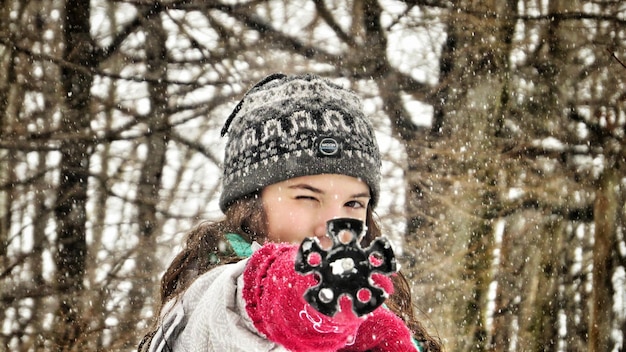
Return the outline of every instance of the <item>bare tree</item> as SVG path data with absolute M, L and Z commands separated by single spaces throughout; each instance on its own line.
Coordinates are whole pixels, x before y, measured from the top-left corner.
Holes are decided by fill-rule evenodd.
M 431 331 L 441 336 L 448 351 L 505 351 L 610 350 L 620 344 L 610 336 L 625 334 L 624 312 L 612 310 L 623 268 L 625 176 L 624 9 L 620 2 L 552 0 L 411 1 L 357 0 L 219 2 L 194 0 L 152 1 L 4 1 L 0 4 L 0 340 L 7 350 L 132 350 L 143 328 L 150 320 L 159 274 L 181 243 L 180 234 L 199 219 L 219 217 L 217 202 L 221 143 L 218 132 L 225 117 L 248 87 L 270 72 L 317 72 L 359 92 L 382 140 L 388 182 L 400 182 L 404 187 L 384 186 L 394 200 L 380 205 L 378 212 L 389 234 L 402 245 L 402 268 L 412 281 L 419 316 Z

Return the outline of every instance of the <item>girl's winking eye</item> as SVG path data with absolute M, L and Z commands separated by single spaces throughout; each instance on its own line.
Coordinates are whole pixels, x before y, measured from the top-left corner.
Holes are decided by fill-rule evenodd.
M 296 195 L 294 198 L 298 200 L 304 200 L 317 201 L 318 199 L 316 197 L 308 195 Z

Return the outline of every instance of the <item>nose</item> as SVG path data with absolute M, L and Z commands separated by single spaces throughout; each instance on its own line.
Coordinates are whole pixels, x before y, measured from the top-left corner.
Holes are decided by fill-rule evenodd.
M 326 237 L 326 230 L 328 221 L 336 218 L 347 217 L 346 213 L 342 205 L 326 205 L 319 210 L 316 224 L 314 230 L 314 235 L 320 239 Z
M 322 237 L 326 236 L 326 224 L 327 220 L 325 221 L 318 221 L 315 227 L 314 232 L 314 236 L 318 238 L 324 238 Z

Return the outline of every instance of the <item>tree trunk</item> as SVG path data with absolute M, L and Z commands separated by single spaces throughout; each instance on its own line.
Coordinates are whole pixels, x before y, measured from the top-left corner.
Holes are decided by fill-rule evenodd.
M 56 318 L 57 334 L 55 341 L 59 351 L 81 350 L 80 343 L 86 328 L 82 306 L 83 280 L 85 272 L 85 261 L 87 253 L 86 230 L 86 208 L 89 166 L 92 147 L 88 138 L 91 116 L 89 105 L 91 96 L 90 91 L 93 79 L 89 73 L 73 68 L 79 66 L 87 69 L 92 66 L 92 50 L 93 46 L 90 36 L 90 2 L 86 0 L 67 0 L 64 31 L 64 38 L 66 45 L 64 60 L 77 66 L 70 67 L 66 66 L 62 69 L 62 82 L 66 99 L 66 107 L 62 117 L 61 128 L 74 138 L 62 141 L 60 149 L 61 154 L 59 186 L 54 210 L 57 227 L 57 245 L 55 258 L 57 281 L 59 292 L 59 307 Z
M 596 199 L 594 212 L 595 216 L 595 224 L 593 258 L 593 277 L 590 318 L 589 323 L 589 340 L 588 351 L 594 352 L 612 351 L 611 338 L 613 315 L 612 311 L 614 291 L 612 281 L 612 276 L 615 269 L 614 250 L 616 246 L 616 240 L 618 213 L 620 211 L 619 196 L 620 179 L 617 172 L 613 165 L 608 165 L 602 174 L 596 194 Z
M 522 341 L 522 345 L 530 347 L 532 351 L 543 352 L 555 352 L 559 350 L 559 335 L 558 331 L 559 321 L 559 315 L 562 311 L 562 300 L 558 289 L 563 285 L 563 279 L 569 269 L 564 266 L 565 246 L 565 233 L 562 221 L 559 219 L 544 225 L 542 232 L 538 254 L 540 258 L 537 275 L 537 295 L 530 314 L 522 319 L 528 318 L 527 330 L 530 339 Z
M 8 126 L 12 124 L 11 120 L 17 116 L 16 111 L 16 101 L 15 97 L 17 88 L 15 84 L 16 73 L 13 63 L 15 55 L 15 51 L 10 46 L 6 46 L 0 53 L 0 140 L 5 139 L 11 130 Z M 0 161 L 7 161 L 0 163 L 0 259 L 0 273 L 3 272 L 7 264 L 7 249 L 11 219 L 11 187 L 13 168 L 12 160 L 14 160 L 13 153 L 4 149 L 0 151 Z M 8 33 L 8 27 L 10 23 L 11 1 L 0 3 L 0 33 Z M 2 313 L 0 313 L 0 322 L 2 317 Z
M 168 119 L 167 82 L 167 52 L 165 46 L 167 36 L 162 26 L 161 19 L 157 16 L 146 23 L 146 55 L 148 70 L 147 76 L 151 79 L 148 87 L 152 110 L 147 120 L 148 130 L 146 144 L 147 151 L 139 179 L 137 195 L 137 221 L 139 228 L 139 234 L 138 243 L 135 255 L 136 267 L 136 277 L 129 295 L 129 308 L 124 323 L 130 331 L 135 331 L 142 320 L 142 310 L 146 305 L 150 306 L 153 302 L 152 298 L 156 296 L 155 291 L 158 287 L 154 273 L 158 272 L 156 256 L 156 238 L 161 228 L 158 215 L 159 192 L 162 188 L 162 176 L 166 161 L 166 153 L 170 130 Z M 124 348 L 130 348 L 138 342 L 130 339 Z
M 470 351 L 488 351 L 491 347 L 488 338 L 489 332 L 486 324 L 487 320 L 487 308 L 489 287 L 492 280 L 491 271 L 493 244 L 493 229 L 490 223 L 485 220 L 482 225 L 473 229 L 467 247 L 467 251 L 465 259 L 465 270 L 463 278 L 471 287 L 464 313 L 462 317 L 461 323 L 464 328 L 467 338 L 465 346 L 465 350 Z

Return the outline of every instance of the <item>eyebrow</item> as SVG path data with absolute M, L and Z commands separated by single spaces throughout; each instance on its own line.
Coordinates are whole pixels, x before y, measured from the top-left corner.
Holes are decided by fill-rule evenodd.
M 322 190 L 318 188 L 312 186 L 308 184 L 296 184 L 288 187 L 290 189 L 302 189 L 310 191 L 317 194 L 323 194 L 326 193 Z M 371 198 L 371 196 L 369 192 L 364 192 L 362 193 L 358 193 L 351 196 L 351 198 Z

